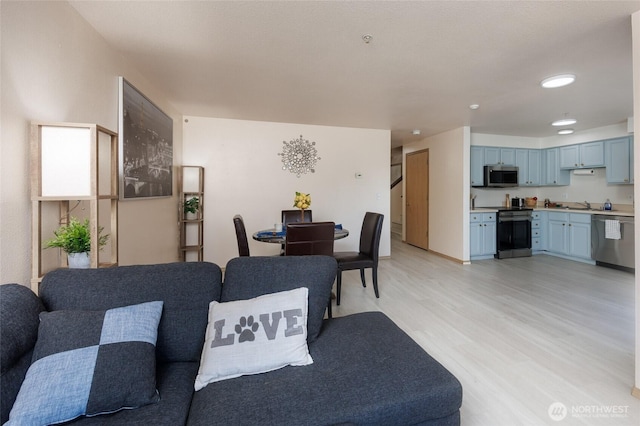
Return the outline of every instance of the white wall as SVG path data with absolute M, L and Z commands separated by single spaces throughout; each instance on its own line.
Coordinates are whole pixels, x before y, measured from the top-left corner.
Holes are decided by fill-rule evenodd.
M 469 203 L 470 131 L 469 127 L 463 127 L 408 144 L 403 147 L 403 154 L 406 160 L 406 154 L 420 150 L 429 149 L 429 250 L 460 261 L 469 261 L 469 230 L 468 217 Z M 403 239 L 406 239 L 406 219 L 403 224 Z M 406 217 L 406 208 L 403 204 L 403 217 Z M 406 171 L 403 160 L 403 176 L 406 176 Z
M 65 122 L 95 123 L 116 131 L 118 123 L 118 76 L 123 75 L 164 110 L 174 117 L 174 161 L 180 163 L 181 143 L 181 123 L 175 111 L 163 99 L 162 93 L 154 88 L 116 52 L 65 2 L 13 2 L 1 1 L 0 5 L 1 21 L 1 106 L 2 138 L 0 161 L 0 283 L 15 282 L 29 286 L 31 262 L 31 212 L 29 178 L 29 149 L 28 130 L 30 120 Z M 165 262 L 177 259 L 177 197 L 144 201 L 119 202 L 120 234 L 120 264 Z
M 357 250 L 363 217 L 366 211 L 375 211 L 385 215 L 379 256 L 390 256 L 390 201 L 389 193 L 390 147 L 390 132 L 386 130 L 359 129 L 196 117 L 184 117 L 183 157 L 185 165 L 196 165 L 205 167 L 204 258 L 224 266 L 228 260 L 238 255 L 236 240 L 232 219 L 235 214 L 243 215 L 248 234 L 271 227 L 280 220 L 281 210 L 291 209 L 296 191 L 311 194 L 314 221 L 333 221 L 341 224 L 351 232 L 348 238 L 336 241 L 335 250 Z M 315 143 L 320 159 L 317 163 L 315 173 L 304 174 L 299 177 L 282 169 L 281 157 L 277 154 L 282 152 L 283 143 L 301 136 Z M 279 253 L 279 245 L 254 241 L 249 235 L 251 255 L 272 255 Z M 362 173 L 362 178 L 355 179 L 356 172 Z

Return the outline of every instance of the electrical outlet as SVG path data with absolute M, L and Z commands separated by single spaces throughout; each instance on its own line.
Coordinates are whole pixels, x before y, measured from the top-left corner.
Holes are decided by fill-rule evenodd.
M 562 193 L 561 196 L 562 199 L 564 200 L 568 200 L 568 194 L 566 193 Z

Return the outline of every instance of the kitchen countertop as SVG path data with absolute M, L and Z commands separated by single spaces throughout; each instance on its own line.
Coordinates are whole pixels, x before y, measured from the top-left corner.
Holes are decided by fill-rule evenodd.
M 628 211 L 618 210 L 613 210 L 609 211 L 593 209 L 589 210 L 561 207 L 548 208 L 540 207 L 536 207 L 532 209 L 538 211 L 561 212 L 577 213 L 586 214 L 599 214 L 616 216 L 620 216 L 633 217 L 635 212 Z M 497 208 L 476 208 L 470 211 L 472 213 L 485 213 L 498 212 Z

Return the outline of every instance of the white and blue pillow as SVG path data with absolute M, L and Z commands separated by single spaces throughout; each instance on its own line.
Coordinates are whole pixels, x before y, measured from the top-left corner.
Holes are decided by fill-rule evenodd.
M 83 415 L 91 416 L 139 407 L 159 401 L 155 375 L 156 371 L 155 352 L 158 325 L 162 314 L 163 302 L 158 301 L 101 311 L 58 311 L 41 313 L 37 340 L 34 350 L 33 359 L 10 414 L 8 425 L 45 425 L 65 422 Z

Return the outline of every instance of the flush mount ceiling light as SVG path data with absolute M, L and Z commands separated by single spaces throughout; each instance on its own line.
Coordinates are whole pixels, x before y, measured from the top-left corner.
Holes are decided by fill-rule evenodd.
M 570 129 L 562 129 L 558 131 L 558 134 L 561 135 L 566 135 L 574 133 L 574 129 L 568 128 Z
M 564 74 L 550 77 L 545 79 L 540 83 L 543 88 L 557 88 L 561 87 L 566 86 L 574 82 L 576 78 L 576 76 L 572 74 Z
M 575 124 L 578 121 L 575 119 L 569 118 L 565 118 L 563 119 L 557 120 L 551 123 L 553 127 L 554 126 L 563 126 Z
M 412 132 L 413 135 L 419 135 L 421 134 L 421 130 L 417 129 L 414 129 Z
M 469 105 L 469 107 L 471 110 L 475 110 L 479 109 L 480 105 L 478 104 L 473 104 Z

